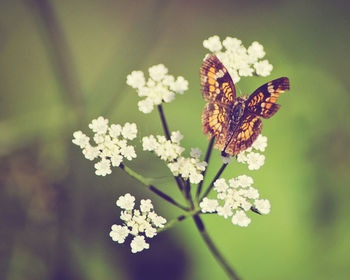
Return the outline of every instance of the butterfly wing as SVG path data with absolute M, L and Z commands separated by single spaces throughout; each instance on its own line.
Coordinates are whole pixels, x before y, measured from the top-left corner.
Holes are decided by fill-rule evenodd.
M 246 112 L 243 116 L 240 124 L 235 130 L 231 140 L 226 149 L 225 152 L 232 155 L 235 155 L 245 150 L 250 147 L 259 135 L 262 129 L 262 122 L 259 116 L 254 115 Z M 223 136 L 222 139 L 220 137 L 217 142 L 223 142 L 227 141 L 227 137 Z M 223 150 L 225 146 L 220 146 L 221 150 Z
M 246 107 L 248 111 L 258 116 L 265 118 L 269 118 L 275 114 L 279 110 L 280 105 L 276 103 L 280 93 L 289 90 L 289 79 L 285 77 L 281 77 L 283 78 L 276 79 L 267 83 L 260 87 L 252 93 L 246 102 Z
M 227 70 L 217 57 L 213 53 L 204 60 L 200 70 L 200 74 L 202 90 L 202 95 L 205 100 L 211 103 L 216 103 L 228 106 L 230 107 L 234 102 L 236 97 L 236 92 L 235 87 L 231 78 Z
M 209 137 L 217 136 L 217 137 L 222 134 L 226 134 L 227 132 L 228 127 L 229 123 L 229 109 L 223 106 L 221 106 L 216 103 L 207 103 L 204 108 L 202 114 L 202 121 L 203 127 L 202 127 L 204 134 L 208 134 L 209 132 Z

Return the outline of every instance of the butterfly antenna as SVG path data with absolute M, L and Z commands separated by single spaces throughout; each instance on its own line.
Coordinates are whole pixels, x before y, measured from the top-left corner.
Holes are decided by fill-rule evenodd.
M 238 89 L 239 93 L 239 95 L 242 96 L 243 95 L 241 90 L 239 86 L 237 85 L 234 86 Z

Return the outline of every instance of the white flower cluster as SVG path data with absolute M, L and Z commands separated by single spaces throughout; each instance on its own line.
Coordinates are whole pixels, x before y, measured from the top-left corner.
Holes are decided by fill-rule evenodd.
M 149 248 L 149 244 L 145 241 L 145 237 L 151 238 L 157 235 L 157 228 L 163 228 L 166 221 L 166 219 L 158 215 L 154 212 L 151 200 L 141 200 L 140 205 L 140 210 L 134 209 L 135 203 L 135 197 L 128 193 L 119 197 L 115 204 L 123 210 L 120 217 L 123 222 L 123 225 L 112 225 L 111 230 L 109 234 L 113 241 L 120 243 L 124 243 L 126 238 L 129 234 L 134 236 L 130 244 L 132 253 L 136 253 Z
M 253 179 L 246 175 L 242 175 L 235 178 L 230 179 L 228 185 L 224 179 L 217 179 L 214 184 L 214 189 L 217 193 L 217 199 L 212 199 L 204 198 L 199 205 L 203 213 L 212 213 L 216 212 L 219 216 L 223 216 L 226 220 L 230 216 L 232 224 L 244 227 L 249 225 L 251 221 L 246 212 L 253 208 L 262 214 L 268 214 L 270 211 L 270 202 L 265 199 L 259 199 L 259 194 L 258 190 L 252 187 Z
M 259 60 L 266 56 L 262 45 L 255 41 L 247 49 L 242 45 L 242 41 L 236 38 L 228 37 L 221 42 L 219 36 L 215 35 L 203 41 L 203 46 L 207 49 L 216 54 L 220 60 L 225 66 L 228 70 L 231 76 L 234 83 L 237 83 L 240 79 L 240 77 L 247 76 L 253 76 L 253 74 L 265 77 L 271 74 L 273 67 L 267 60 Z M 223 51 L 223 47 L 227 48 Z
M 127 76 L 127 84 L 132 87 L 136 89 L 140 97 L 144 97 L 146 98 L 138 102 L 138 106 L 140 111 L 144 113 L 150 113 L 153 109 L 155 105 L 159 105 L 163 102 L 171 102 L 174 98 L 176 93 L 183 94 L 188 88 L 188 81 L 184 79 L 184 77 L 180 76 L 175 79 L 174 76 L 167 74 L 168 70 L 163 64 L 159 64 L 149 68 L 149 78 L 146 83 L 146 80 L 143 71 L 134 71 Z
M 100 116 L 99 118 L 92 120 L 88 127 L 95 133 L 93 139 L 96 145 L 95 147 L 90 144 L 90 138 L 81 131 L 77 131 L 72 134 L 74 138 L 72 142 L 80 147 L 86 159 L 91 160 L 98 158 L 101 160 L 94 165 L 96 175 L 104 176 L 111 173 L 111 166 L 118 167 L 122 162 L 124 158 L 131 160 L 137 157 L 133 146 L 127 144 L 127 140 L 133 140 L 137 134 L 137 128 L 135 123 L 127 123 L 123 126 L 114 124 L 108 127 L 108 120 Z
M 264 165 L 265 160 L 265 156 L 255 151 L 259 151 L 264 152 L 266 147 L 267 147 L 267 137 L 260 134 L 251 147 L 244 151 L 243 151 L 237 155 L 237 160 L 238 162 L 248 164 L 248 169 L 251 170 L 256 170 L 260 169 L 260 167 Z
M 171 140 L 167 140 L 164 136 L 156 136 L 151 135 L 142 139 L 143 145 L 143 150 L 148 151 L 152 151 L 159 157 L 163 160 L 166 161 L 169 168 L 175 177 L 176 176 L 181 175 L 185 179 L 189 179 L 191 183 L 196 184 L 203 180 L 203 175 L 200 173 L 206 169 L 207 163 L 200 161 L 201 151 L 196 148 L 191 150 L 190 157 L 186 158 L 181 155 L 184 150 L 184 148 L 180 146 L 180 142 L 183 137 L 179 131 L 175 131 L 177 132 L 172 132 Z

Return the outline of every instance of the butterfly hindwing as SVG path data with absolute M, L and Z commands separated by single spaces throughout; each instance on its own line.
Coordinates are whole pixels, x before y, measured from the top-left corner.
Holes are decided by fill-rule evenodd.
M 223 133 L 226 133 L 227 127 L 229 123 L 228 116 L 229 116 L 228 109 L 215 103 L 207 103 L 204 108 L 202 114 L 202 118 L 203 130 L 204 134 L 208 134 L 209 132 L 209 137 L 216 136 L 217 136 Z
M 235 100 L 236 96 L 235 86 L 234 85 L 230 75 L 229 75 L 228 71 L 215 55 L 211 54 L 204 61 L 202 65 L 200 70 L 200 74 L 202 90 L 202 95 L 205 100 L 212 103 L 218 103 L 229 106 L 233 104 Z
M 265 118 L 269 118 L 275 114 L 279 110 L 280 105 L 276 104 L 279 94 L 285 92 L 283 91 L 289 90 L 289 79 L 285 77 L 281 77 L 283 78 L 276 79 L 267 83 L 260 87 L 252 93 L 246 102 L 246 106 L 249 111 L 254 114 L 258 116 Z
M 231 141 L 227 146 L 226 151 L 228 154 L 235 155 L 244 150 L 250 147 L 259 135 L 262 129 L 262 122 L 260 117 L 247 113 L 243 116 L 241 122 L 235 131 Z

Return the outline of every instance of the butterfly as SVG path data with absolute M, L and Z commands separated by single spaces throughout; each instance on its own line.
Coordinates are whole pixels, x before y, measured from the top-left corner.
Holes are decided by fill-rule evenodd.
M 281 106 L 276 104 L 279 94 L 290 89 L 288 77 L 282 77 L 269 82 L 256 89 L 250 96 L 246 96 L 236 97 L 236 89 L 229 72 L 215 55 L 211 53 L 204 61 L 200 70 L 200 75 L 202 90 L 202 96 L 207 102 L 203 109 L 202 116 L 202 128 L 205 135 L 209 134 L 209 138 L 216 137 L 214 148 L 221 150 L 222 156 L 235 155 L 249 148 L 257 138 L 262 129 L 262 123 L 261 118 L 267 119 L 273 116 Z

